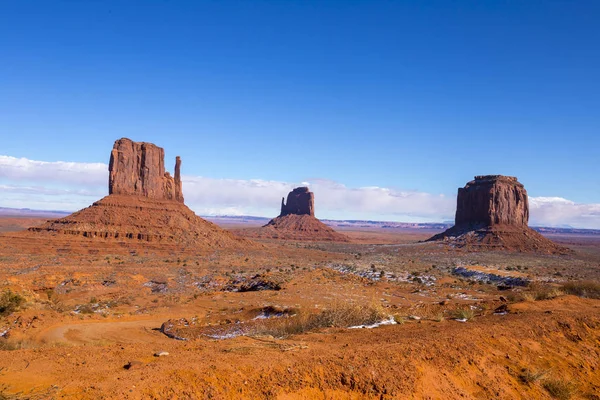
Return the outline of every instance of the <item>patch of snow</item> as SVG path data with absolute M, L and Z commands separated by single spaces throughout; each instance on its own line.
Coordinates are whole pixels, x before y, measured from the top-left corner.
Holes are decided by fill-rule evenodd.
M 385 325 L 390 325 L 397 324 L 393 316 L 391 316 L 387 319 L 370 325 L 364 325 L 352 326 L 348 328 L 351 329 L 356 329 L 363 328 L 370 329 Z

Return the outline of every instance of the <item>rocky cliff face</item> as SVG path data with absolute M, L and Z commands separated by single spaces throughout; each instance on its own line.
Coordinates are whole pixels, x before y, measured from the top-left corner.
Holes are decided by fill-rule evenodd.
M 529 210 L 527 193 L 523 185 L 516 180 L 518 178 L 499 175 L 487 175 L 485 176 L 476 176 L 474 180 L 467 183 L 465 187 L 458 189 L 456 218 L 455 225 L 481 225 L 485 226 L 506 225 L 528 227 Z
M 134 142 L 126 138 L 116 140 L 111 153 L 109 167 L 109 194 L 122 195 L 135 195 L 160 200 L 174 200 L 180 203 L 184 202 L 181 185 L 180 172 L 181 159 L 177 156 L 175 167 L 175 178 L 171 177 L 169 173 L 165 172 L 164 161 L 164 149 L 151 143 L 139 142 Z
M 554 243 L 539 233 L 528 227 L 529 211 L 527 192 L 522 184 L 518 182 L 517 178 L 499 175 L 487 175 L 485 176 L 476 176 L 474 180 L 467 183 L 464 188 L 458 188 L 456 217 L 454 226 L 447 230 L 428 239 L 428 241 L 443 241 L 448 244 L 454 249 L 463 248 L 474 251 L 502 250 L 524 252 L 535 252 L 557 254 L 568 254 L 570 250 Z
M 282 197 L 281 211 L 280 216 L 284 216 L 292 214 L 297 215 L 309 215 L 314 217 L 314 194 L 309 191 L 308 187 L 298 187 L 289 193 L 287 199 L 287 203 L 284 203 L 284 199 Z

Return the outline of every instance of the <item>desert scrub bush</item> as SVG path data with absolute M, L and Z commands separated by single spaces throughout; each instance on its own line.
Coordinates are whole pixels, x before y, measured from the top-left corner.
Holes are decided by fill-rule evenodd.
M 600 299 L 600 283 L 591 281 L 577 281 L 575 282 L 567 282 L 561 286 L 561 290 L 565 293 L 587 298 Z
M 543 378 L 547 375 L 548 371 L 544 370 L 538 371 L 535 372 L 526 368 L 523 368 L 518 376 L 520 381 L 526 384 L 530 384 L 538 381 Z
M 18 310 L 25 302 L 25 298 L 19 294 L 13 292 L 9 289 L 5 289 L 0 296 L 0 315 L 4 316 L 12 313 Z
M 476 316 L 475 315 L 474 311 L 469 307 L 470 308 L 464 308 L 455 310 L 454 314 L 454 318 L 456 319 L 463 320 L 467 320 L 467 321 L 472 319 Z
M 555 398 L 561 400 L 567 400 L 571 398 L 575 393 L 575 385 L 570 382 L 564 380 L 554 379 L 550 379 L 543 382 L 543 386 L 550 395 Z
M 534 284 L 529 285 L 529 295 L 536 301 L 553 299 L 560 296 L 564 294 L 558 287 L 547 285 L 543 285 L 534 283 Z M 525 297 L 527 293 L 524 293 L 524 297 Z
M 294 316 L 278 319 L 275 323 L 271 322 L 257 325 L 251 334 L 258 335 L 271 335 L 275 337 L 286 337 L 292 335 L 327 327 L 346 327 L 372 324 L 383 320 L 389 317 L 381 305 L 377 304 L 362 305 L 358 304 L 335 303 L 332 306 L 317 313 L 305 311 L 298 311 Z

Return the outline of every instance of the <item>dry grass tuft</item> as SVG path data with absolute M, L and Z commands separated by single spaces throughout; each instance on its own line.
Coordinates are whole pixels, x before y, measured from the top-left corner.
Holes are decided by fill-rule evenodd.
M 565 293 L 587 298 L 600 299 L 600 283 L 591 281 L 577 281 L 575 282 L 568 282 L 561 286 L 561 290 Z
M 553 286 L 534 283 L 529 286 L 529 291 L 522 294 L 525 301 L 529 301 L 536 300 L 534 301 L 549 300 L 564 295 L 564 292 L 558 288 Z
M 562 400 L 568 400 L 574 395 L 576 390 L 575 385 L 570 382 L 564 380 L 554 379 L 551 379 L 544 381 L 543 386 L 548 392 L 551 396 L 557 399 Z
M 548 374 L 548 370 L 543 370 L 535 372 L 524 367 L 519 375 L 519 378 L 523 383 L 530 384 L 538 381 L 543 378 Z
M 467 321 L 472 319 L 476 316 L 475 315 L 474 311 L 470 308 L 461 308 L 463 309 L 459 309 L 455 310 L 454 314 L 454 318 L 457 319 L 463 320 L 467 320 Z
M 270 335 L 276 337 L 285 337 L 327 327 L 347 327 L 361 325 L 372 324 L 383 320 L 389 316 L 380 304 L 371 304 L 367 305 L 340 303 L 337 303 L 317 313 L 304 311 L 300 311 L 292 317 L 279 319 L 275 324 L 271 322 L 258 325 L 253 332 L 254 335 Z

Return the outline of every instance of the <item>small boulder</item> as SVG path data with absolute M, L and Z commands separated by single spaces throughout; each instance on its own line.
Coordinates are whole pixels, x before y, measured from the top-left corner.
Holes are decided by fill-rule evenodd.
M 125 364 L 123 368 L 127 370 L 138 369 L 142 367 L 143 367 L 144 364 L 141 361 L 135 360 L 131 361 L 130 361 L 126 364 Z

